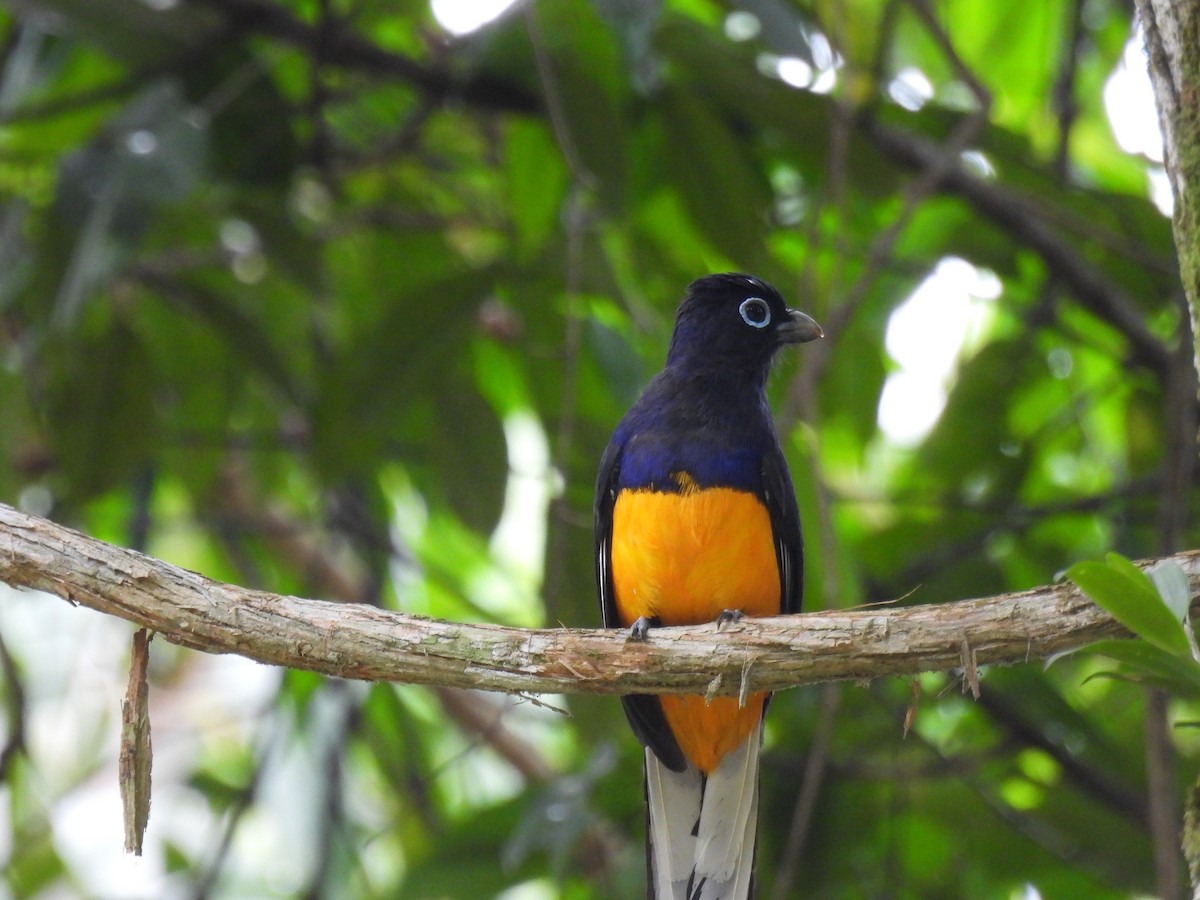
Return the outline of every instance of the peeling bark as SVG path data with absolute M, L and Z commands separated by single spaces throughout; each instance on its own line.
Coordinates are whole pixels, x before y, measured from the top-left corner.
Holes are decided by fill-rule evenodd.
M 1200 345 L 1195 345 L 1195 337 L 1200 334 L 1200 199 L 1196 196 L 1200 181 L 1200 4 L 1175 0 L 1137 0 L 1138 17 L 1144 33 L 1151 77 L 1164 138 L 1164 161 L 1171 184 L 1175 203 L 1173 227 L 1183 284 L 1190 310 L 1196 369 L 1200 372 Z
M 748 690 L 777 690 L 816 682 L 912 675 L 924 671 L 962 670 L 966 659 L 968 683 L 975 666 L 1022 663 L 1074 650 L 1098 639 L 1126 635 L 1122 627 L 1069 583 L 981 599 L 903 607 L 876 606 L 851 610 L 743 620 L 729 627 L 655 628 L 646 643 L 630 643 L 622 631 L 595 629 L 527 629 L 443 621 L 361 605 L 304 599 L 231 586 L 0 505 L 0 582 L 55 594 L 71 602 L 117 616 L 184 646 L 211 653 L 236 653 L 258 661 L 346 678 L 534 693 L 704 693 L 736 695 Z M 1188 575 L 1194 598 L 1200 593 L 1200 550 L 1173 557 Z

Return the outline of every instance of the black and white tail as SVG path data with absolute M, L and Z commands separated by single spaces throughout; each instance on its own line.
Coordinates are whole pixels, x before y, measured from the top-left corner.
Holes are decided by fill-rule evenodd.
M 728 753 L 707 778 L 691 764 L 682 772 L 674 772 L 663 765 L 649 748 L 645 750 L 648 823 L 649 895 L 659 900 L 746 900 L 752 896 L 759 794 L 758 775 L 762 727 L 761 721 L 740 747 Z

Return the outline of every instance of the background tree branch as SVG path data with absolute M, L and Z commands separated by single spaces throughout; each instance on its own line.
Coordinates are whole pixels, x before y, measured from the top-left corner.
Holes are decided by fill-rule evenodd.
M 1154 89 L 1164 141 L 1164 160 L 1175 200 L 1174 231 L 1182 281 L 1189 301 L 1193 339 L 1200 331 L 1200 211 L 1196 200 L 1196 186 L 1200 179 L 1200 104 L 1197 97 L 1197 81 L 1200 77 L 1200 13 L 1193 4 L 1162 2 L 1158 0 L 1138 0 L 1137 8 L 1146 43 L 1150 76 Z
M 901 608 L 876 607 L 747 621 L 719 632 L 714 626 L 656 629 L 647 644 L 629 644 L 623 632 L 592 629 L 525 629 L 456 623 L 403 614 L 365 605 L 301 599 L 223 584 L 139 553 L 107 544 L 46 520 L 0 504 L 0 579 L 15 587 L 38 589 L 151 629 L 175 643 L 207 652 L 236 653 L 264 663 L 304 669 L 340 677 L 517 692 L 621 693 L 638 692 L 735 694 L 750 690 L 775 690 L 811 683 L 961 669 L 966 682 L 976 691 L 978 665 L 1021 663 L 1076 649 L 1096 640 L 1125 634 L 1124 629 L 1071 585 L 1061 584 L 981 599 Z M 1174 557 L 1188 575 L 1194 594 L 1200 593 L 1200 550 Z

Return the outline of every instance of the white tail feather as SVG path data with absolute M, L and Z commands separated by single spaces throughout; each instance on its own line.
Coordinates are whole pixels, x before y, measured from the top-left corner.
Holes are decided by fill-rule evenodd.
M 679 774 L 663 766 L 649 749 L 646 753 L 646 776 L 653 884 L 657 900 L 746 900 L 749 896 L 754 863 L 758 802 L 758 774 L 761 722 L 742 745 L 725 756 L 706 780 L 691 766 Z
M 664 766 L 650 749 L 646 749 L 646 782 L 653 875 L 655 897 L 661 900 L 687 900 L 686 890 L 695 859 L 696 837 L 692 832 L 700 814 L 701 778 L 698 770 L 690 766 L 683 772 L 677 773 Z

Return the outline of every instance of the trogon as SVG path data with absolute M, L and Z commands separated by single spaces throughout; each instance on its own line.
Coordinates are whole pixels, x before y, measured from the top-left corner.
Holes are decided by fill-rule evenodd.
M 629 629 L 630 639 L 644 640 L 649 628 L 797 612 L 801 604 L 803 569 L 801 526 L 790 474 L 777 438 L 765 392 L 771 361 L 781 345 L 808 342 L 823 335 L 814 319 L 787 306 L 777 290 L 754 276 L 731 273 L 705 276 L 691 284 L 678 310 L 665 366 L 618 425 L 602 458 L 595 500 L 596 575 L 604 625 Z M 670 695 L 632 695 L 621 698 L 627 718 L 645 749 L 648 896 L 672 900 L 727 900 L 752 896 L 756 844 L 759 752 L 768 694 L 756 693 L 743 698 Z

